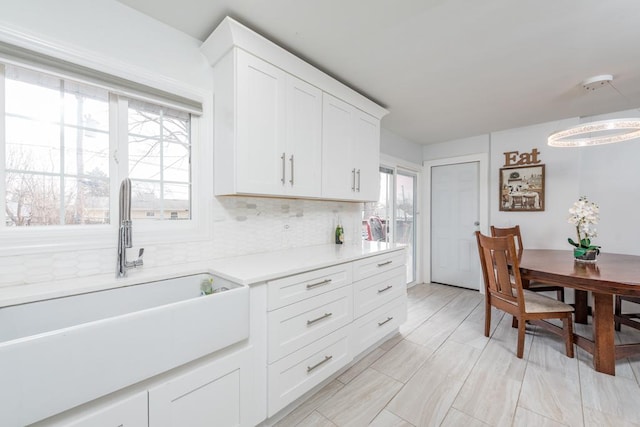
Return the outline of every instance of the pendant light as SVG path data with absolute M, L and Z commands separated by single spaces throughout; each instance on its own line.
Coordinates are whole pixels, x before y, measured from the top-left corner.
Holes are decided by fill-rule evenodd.
M 636 138 L 640 138 L 640 118 L 625 118 L 623 119 L 612 119 L 585 123 L 552 133 L 548 138 L 548 145 L 555 147 L 580 147 L 607 144 L 625 141 Z M 599 75 L 590 78 L 582 82 L 583 88 L 588 91 L 593 91 L 605 85 L 609 85 L 615 90 L 620 93 L 611 83 L 613 79 L 613 75 Z

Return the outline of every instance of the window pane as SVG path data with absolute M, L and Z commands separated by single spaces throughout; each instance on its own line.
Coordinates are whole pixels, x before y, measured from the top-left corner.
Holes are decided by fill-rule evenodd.
M 108 177 L 109 171 L 109 133 L 88 131 L 71 127 L 65 127 L 65 174 L 80 176 L 88 173 Z
M 16 116 L 26 117 L 32 120 L 51 123 L 59 123 L 61 111 L 61 81 L 57 78 L 33 71 L 11 66 L 5 66 L 5 72 L 6 114 Z
M 129 175 L 133 183 L 132 208 L 138 210 L 136 219 L 190 219 L 190 203 L 191 197 L 190 184 L 190 115 L 159 106 L 137 101 L 129 101 Z
M 93 176 L 88 176 L 77 179 L 71 178 L 65 180 L 65 224 L 107 224 L 109 220 L 109 185 L 108 180 Z
M 8 225 L 17 226 L 60 225 L 60 183 L 59 178 L 55 177 L 24 173 L 7 173 L 6 205 L 7 217 L 6 221 Z
M 6 125 L 6 165 L 7 169 L 23 171 L 59 173 L 61 164 L 60 153 L 60 130 L 59 125 L 27 119 L 7 116 L 5 121 Z
M 416 209 L 414 197 L 417 190 L 417 177 L 414 175 L 408 175 L 399 171 L 396 176 L 396 210 L 395 233 L 395 242 L 407 245 L 406 252 L 407 258 L 406 262 L 407 270 L 407 283 L 415 281 L 415 256 L 416 252 L 415 243 L 415 215 Z
M 160 196 L 161 192 L 160 183 L 156 182 L 143 182 L 132 179 L 131 182 L 131 220 L 146 219 L 161 219 L 162 209 L 162 200 Z
M 364 240 L 381 241 L 390 241 L 389 228 L 391 221 L 391 215 L 393 203 L 393 171 L 380 167 L 380 194 L 378 202 L 370 202 L 364 203 L 362 226 L 363 227 L 362 234 Z
M 190 175 L 190 164 L 189 147 L 188 142 L 176 143 L 167 143 L 164 152 L 164 179 L 168 181 L 188 183 Z
M 86 129 L 88 131 L 95 130 L 108 131 L 109 127 L 109 115 L 108 92 L 102 89 L 83 85 L 73 82 L 64 81 L 64 120 L 66 124 Z
M 170 218 L 173 219 L 179 219 L 181 220 L 190 219 L 190 190 L 189 185 L 175 184 L 166 184 L 164 187 L 164 196 L 165 204 L 164 208 L 165 212 L 165 216 L 167 216 L 167 212 L 176 212 L 178 213 Z
M 23 68 L 7 65 L 5 69 L 6 105 L 5 121 L 6 187 L 5 199 L 7 204 L 6 224 L 19 226 L 78 224 L 100 224 L 109 222 L 109 112 L 108 91 L 97 87 L 88 86 Z

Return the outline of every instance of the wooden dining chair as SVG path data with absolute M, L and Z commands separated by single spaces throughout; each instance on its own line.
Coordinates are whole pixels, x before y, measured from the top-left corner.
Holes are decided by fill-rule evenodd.
M 508 235 L 514 235 L 517 241 L 517 246 L 518 256 L 523 252 L 523 243 L 519 225 L 515 225 L 514 227 L 499 228 L 491 225 L 491 237 L 504 237 Z M 524 288 L 534 292 L 540 292 L 555 291 L 559 301 L 565 301 L 565 297 L 564 288 L 560 286 L 547 284 L 538 282 L 524 282 Z
M 482 235 L 478 230 L 476 235 L 485 286 L 485 336 L 489 338 L 491 325 L 491 306 L 495 307 L 513 316 L 517 319 L 518 326 L 517 357 L 522 359 L 524 350 L 525 330 L 527 322 L 539 324 L 550 331 L 564 337 L 566 348 L 566 356 L 574 358 L 573 337 L 573 326 L 572 319 L 573 307 L 560 301 L 523 289 L 515 243 L 514 235 L 509 235 L 505 237 L 491 237 Z M 546 319 L 562 319 L 563 329 L 545 322 L 546 326 L 541 324 Z
M 614 320 L 615 330 L 620 331 L 621 329 L 621 324 L 624 324 L 633 328 L 640 330 L 640 313 L 622 313 L 622 301 L 626 301 L 638 304 L 640 304 L 640 297 L 626 296 L 616 295 L 615 299 L 614 316 Z

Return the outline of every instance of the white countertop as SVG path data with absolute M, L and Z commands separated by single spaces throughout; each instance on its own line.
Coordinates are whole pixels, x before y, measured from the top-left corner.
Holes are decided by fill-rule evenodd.
M 279 251 L 254 254 L 187 264 L 171 265 L 146 270 L 142 268 L 129 270 L 127 278 L 115 279 L 115 268 L 113 275 L 103 275 L 31 284 L 26 284 L 0 288 L 0 307 L 14 305 L 84 293 L 93 292 L 187 275 L 208 272 L 239 284 L 249 285 L 346 262 L 388 252 L 400 250 L 406 245 L 381 242 L 369 242 L 365 241 L 360 244 L 350 244 L 340 245 L 330 244 L 293 248 Z
M 406 246 L 381 242 L 369 242 L 365 241 L 360 244 L 349 244 L 341 245 L 331 244 L 289 249 L 275 252 L 263 253 L 231 258 L 216 260 L 212 263 L 212 271 L 219 276 L 240 284 L 249 285 L 280 277 L 287 276 L 332 265 L 349 262 L 358 259 L 391 251 L 400 250 Z

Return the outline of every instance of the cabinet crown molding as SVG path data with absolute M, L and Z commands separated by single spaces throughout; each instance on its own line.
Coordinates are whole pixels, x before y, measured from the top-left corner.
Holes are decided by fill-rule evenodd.
M 346 85 L 306 62 L 230 17 L 225 17 L 219 25 L 211 34 L 200 47 L 202 53 L 213 67 L 229 50 L 235 47 L 242 49 L 287 72 L 328 93 L 349 103 L 380 120 L 390 112 Z

